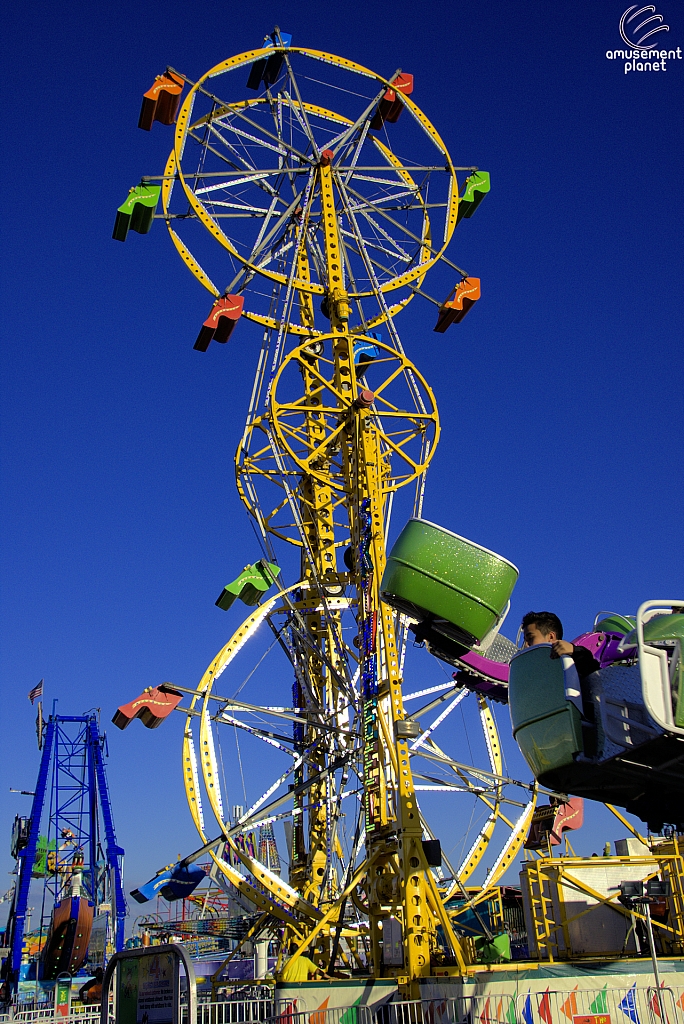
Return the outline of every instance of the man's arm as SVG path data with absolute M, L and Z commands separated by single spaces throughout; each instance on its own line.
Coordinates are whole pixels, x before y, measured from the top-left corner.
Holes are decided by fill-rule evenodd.
M 583 678 L 600 669 L 600 665 L 588 649 L 582 646 L 576 646 L 567 641 L 561 640 L 552 643 L 551 658 L 558 658 L 562 655 L 568 655 L 572 657 L 578 672 L 579 677 Z

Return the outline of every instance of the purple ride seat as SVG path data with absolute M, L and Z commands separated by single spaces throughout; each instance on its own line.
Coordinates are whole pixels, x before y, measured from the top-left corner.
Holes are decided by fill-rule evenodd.
M 497 661 L 471 650 L 459 656 L 458 661 L 464 668 L 452 675 L 455 680 L 465 686 L 491 699 L 504 703 L 508 703 L 509 665 L 505 662 Z M 625 658 L 625 653 L 618 649 L 623 636 L 601 631 L 593 631 L 582 634 L 571 642 L 575 645 L 587 648 L 597 660 L 601 668 L 607 667 L 617 661 Z M 473 674 L 468 673 L 469 668 Z
M 573 641 L 574 646 L 582 646 L 589 650 L 602 668 L 608 667 L 616 661 L 625 659 L 626 655 L 624 651 L 619 648 L 620 642 L 624 639 L 622 635 L 599 631 L 593 631 L 582 634 Z

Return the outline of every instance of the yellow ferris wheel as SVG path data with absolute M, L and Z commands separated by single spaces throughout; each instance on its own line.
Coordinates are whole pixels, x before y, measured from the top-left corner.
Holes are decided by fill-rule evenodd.
M 263 556 L 225 589 L 216 604 L 227 609 L 239 598 L 253 608 L 195 686 L 162 689 L 154 699 L 168 709 L 186 692 L 183 771 L 190 812 L 217 874 L 262 914 L 255 926 L 325 963 L 413 981 L 436 971 L 461 973 L 468 955 L 459 937 L 458 914 L 487 895 L 519 853 L 533 813 L 536 790 L 507 777 L 494 713 L 488 697 L 463 687 L 449 675 L 411 682 L 405 661 L 412 616 L 382 597 L 387 540 L 395 492 L 411 484 L 413 516 L 421 517 L 426 472 L 441 433 L 433 390 L 404 350 L 394 319 L 418 294 L 437 306 L 437 332 L 459 322 L 479 297 L 479 284 L 445 255 L 458 222 L 472 214 L 489 188 L 489 176 L 475 167 L 456 167 L 438 132 L 413 100 L 413 77 L 399 70 L 387 77 L 335 55 L 293 45 L 277 28 L 259 48 L 225 60 L 194 82 L 170 68 L 146 92 L 139 126 L 175 122 L 174 143 L 162 175 L 143 178 L 119 210 L 114 237 L 124 241 L 129 228 L 145 234 L 156 216 L 164 219 L 176 250 L 214 300 L 194 346 L 204 353 L 212 341 L 238 343 L 241 318 L 261 326 L 262 337 L 247 415 L 234 459 L 238 493 L 254 520 Z M 283 821 L 290 859 L 287 881 L 243 840 L 246 833 Z M 456 816 L 464 836 L 458 860 L 435 854 L 438 818 Z M 424 289 L 426 274 L 439 263 L 453 270 L 453 290 L 445 300 L 433 299 Z M 244 805 L 223 765 L 235 741 L 243 781 Z M 249 762 L 256 780 L 267 761 L 273 778 L 248 799 L 243 767 Z M 465 887 L 486 864 L 487 870 L 476 895 Z

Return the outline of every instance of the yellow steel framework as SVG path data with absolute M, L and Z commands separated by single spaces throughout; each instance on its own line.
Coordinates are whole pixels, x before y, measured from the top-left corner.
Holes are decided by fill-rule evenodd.
M 531 916 L 533 944 L 539 961 L 574 960 L 595 957 L 596 953 L 588 953 L 574 944 L 570 925 L 586 917 L 594 921 L 601 908 L 607 907 L 626 918 L 628 922 L 647 921 L 642 911 L 627 908 L 619 902 L 620 890 L 618 884 L 611 884 L 608 891 L 602 890 L 606 877 L 617 880 L 621 877 L 640 878 L 646 881 L 654 877 L 666 883 L 669 894 L 666 899 L 667 913 L 664 920 L 653 918 L 653 926 L 662 956 L 684 956 L 684 860 L 678 851 L 661 852 L 660 846 L 654 846 L 652 855 L 621 857 L 605 857 L 539 856 L 527 863 L 524 877 Z M 602 947 L 601 953 L 607 957 L 618 957 L 625 954 L 625 948 L 607 949 Z M 605 924 L 600 922 L 594 925 L 600 930 Z
M 300 550 L 299 577 L 250 613 L 191 692 L 183 743 L 184 780 L 191 814 L 204 843 L 215 831 L 204 824 L 202 789 L 226 841 L 209 850 L 219 873 L 262 913 L 261 924 L 278 921 L 283 941 L 332 965 L 338 952 L 349 962 L 364 963 L 376 977 L 396 977 L 409 988 L 433 972 L 464 974 L 468 948 L 458 939 L 447 904 L 477 869 L 498 825 L 506 826 L 508 838 L 485 882 L 485 897 L 518 854 L 529 824 L 537 793 L 527 794 L 517 818 L 505 811 L 505 780 L 496 722 L 486 699 L 477 698 L 489 769 L 477 773 L 447 755 L 431 735 L 418 743 L 406 714 L 403 672 L 406 625 L 380 597 L 389 516 L 395 491 L 411 483 L 415 489 L 414 511 L 420 513 L 424 478 L 439 438 L 439 416 L 432 391 L 401 345 L 393 318 L 422 290 L 426 273 L 443 260 L 458 219 L 458 170 L 434 127 L 409 96 L 398 91 L 404 126 L 413 130 L 420 155 L 412 163 L 397 155 L 388 134 L 369 130 L 378 102 L 395 82 L 346 59 L 316 50 L 284 46 L 276 32 L 273 44 L 223 61 L 190 87 L 178 114 L 174 145 L 162 177 L 162 212 L 174 245 L 191 272 L 214 297 L 235 292 L 245 296 L 243 316 L 265 329 L 246 426 L 235 459 L 238 492 L 256 522 L 268 558 L 277 560 L 273 542 L 282 540 Z M 217 680 L 260 626 L 271 624 L 294 668 L 293 708 L 266 709 L 294 727 L 291 767 L 236 824 L 223 806 L 214 736 L 216 723 L 244 727 L 237 716 L 255 707 L 217 694 Z M 433 834 L 420 809 L 412 760 L 426 755 L 449 787 L 477 796 L 487 816 L 462 864 L 448 878 L 428 864 L 423 842 Z M 279 877 L 235 840 L 240 831 L 283 806 L 288 785 L 292 831 L 289 880 Z M 295 59 L 335 76 L 330 87 L 355 98 L 362 94 L 342 87 L 345 74 L 367 91 L 354 112 L 332 111 L 319 95 L 304 100 L 299 85 L 320 80 L 295 75 Z M 256 97 L 230 101 L 223 90 L 234 91 L 236 70 L 280 56 L 281 75 Z M 343 854 L 341 830 L 343 789 L 352 775 L 360 781 L 361 813 Z M 254 726 L 251 732 L 284 751 L 285 737 Z M 227 267 L 233 276 L 223 291 L 212 280 Z M 198 226 L 219 249 L 223 263 L 204 245 Z M 465 695 L 451 685 L 449 710 Z M 357 359 L 358 346 L 373 350 L 370 360 Z M 387 935 L 400 936 L 392 953 Z M 198 751 L 192 724 L 199 718 Z M 426 714 L 443 696 L 420 709 Z

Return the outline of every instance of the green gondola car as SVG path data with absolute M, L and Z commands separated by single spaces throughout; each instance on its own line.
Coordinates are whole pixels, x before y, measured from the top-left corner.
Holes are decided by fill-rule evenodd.
M 428 623 L 432 629 L 468 647 L 474 646 L 494 628 L 507 609 L 511 593 L 518 578 L 518 570 L 512 563 L 491 551 L 448 530 L 422 519 L 412 518 L 403 529 L 390 552 L 381 584 L 382 599 L 417 621 Z
M 252 565 L 247 565 L 235 581 L 225 586 L 215 603 L 217 607 L 227 611 L 238 598 L 249 606 L 257 605 L 276 580 L 281 571 L 280 567 L 263 559 Z
M 509 679 L 509 698 L 514 737 L 536 778 L 541 779 L 574 763 L 576 755 L 583 752 L 581 717 L 578 708 L 566 698 L 563 664 L 560 659 L 550 659 L 551 644 L 541 644 L 522 651 L 511 659 Z
M 127 237 L 129 229 L 142 234 L 148 233 L 152 225 L 161 192 L 161 186 L 142 184 L 129 190 L 129 194 L 123 204 L 118 208 L 112 237 L 116 240 L 125 241 Z
M 465 183 L 465 190 L 459 201 L 457 220 L 457 224 L 464 218 L 470 218 L 481 203 L 484 197 L 490 190 L 490 173 L 483 171 L 475 171 L 468 176 Z

